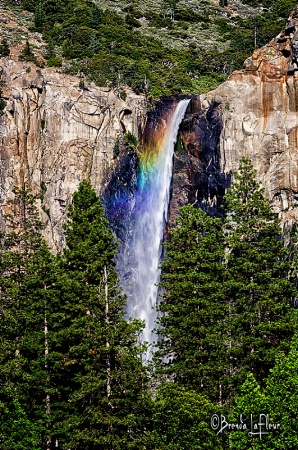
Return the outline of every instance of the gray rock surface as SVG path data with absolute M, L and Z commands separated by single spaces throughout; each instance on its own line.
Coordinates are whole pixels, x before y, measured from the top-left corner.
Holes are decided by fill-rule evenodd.
M 43 202 L 38 201 L 42 217 L 46 225 L 45 234 L 53 249 L 63 246 L 62 224 L 66 217 L 66 209 L 73 193 L 82 179 L 89 178 L 98 193 L 102 190 L 109 179 L 110 172 L 115 164 L 113 152 L 116 139 L 128 130 L 138 137 L 146 119 L 146 99 L 127 89 L 125 102 L 118 93 L 108 88 L 100 88 L 90 84 L 83 90 L 79 88 L 79 78 L 59 73 L 50 68 L 39 69 L 33 64 L 2 57 L 0 61 L 1 80 L 4 98 L 7 104 L 3 115 L 0 119 L 0 199 L 5 211 L 5 200 L 11 197 L 13 186 L 31 188 L 34 194 L 38 195 L 43 191 Z
M 243 70 L 234 72 L 227 81 L 208 94 L 199 96 L 193 100 L 191 113 L 186 117 L 182 127 L 182 138 L 186 152 L 186 163 L 183 167 L 187 176 L 184 180 L 184 198 L 187 191 L 186 201 L 201 203 L 199 180 L 204 179 L 203 188 L 206 192 L 204 201 L 206 209 L 220 205 L 223 184 L 229 186 L 229 174 L 236 170 L 242 155 L 250 158 L 265 189 L 265 195 L 270 199 L 275 211 L 279 213 L 284 223 L 298 221 L 298 51 L 298 6 L 292 14 L 286 29 L 282 32 L 266 46 L 258 50 L 245 62 Z M 210 114 L 216 109 L 216 117 Z M 178 161 L 180 156 L 175 154 Z

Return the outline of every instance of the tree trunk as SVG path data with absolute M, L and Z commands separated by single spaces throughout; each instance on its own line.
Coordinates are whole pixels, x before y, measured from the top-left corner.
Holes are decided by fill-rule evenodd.
M 46 311 L 45 309 L 44 320 L 44 324 L 45 344 L 44 354 L 45 356 L 45 368 L 46 372 L 48 371 L 48 367 L 47 358 L 49 353 L 48 340 L 48 328 Z M 46 392 L 46 397 L 45 401 L 46 407 L 46 413 L 47 421 L 46 426 L 49 430 L 50 424 L 50 394 Z M 47 438 L 46 445 L 46 450 L 50 450 L 51 444 L 51 439 Z M 46 384 L 46 390 L 48 387 L 48 381 Z
M 111 365 L 109 348 L 110 346 L 108 339 L 107 339 L 106 343 L 107 353 L 107 396 L 108 398 L 111 394 Z M 107 270 L 105 265 L 104 268 L 104 275 L 105 295 L 105 321 L 108 326 L 109 323 L 109 308 L 108 293 L 108 289 Z

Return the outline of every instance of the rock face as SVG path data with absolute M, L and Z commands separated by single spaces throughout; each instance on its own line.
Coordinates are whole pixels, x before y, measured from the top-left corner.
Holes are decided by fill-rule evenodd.
M 220 138 L 223 127 L 221 116 L 221 112 L 220 103 L 213 101 L 205 111 L 198 96 L 190 102 L 188 113 L 180 128 L 181 134 L 174 156 L 174 170 L 172 188 L 172 193 L 169 211 L 169 222 L 172 223 L 176 216 L 179 208 L 184 204 L 190 203 L 207 210 L 210 215 L 218 215 L 218 207 L 220 206 L 226 187 L 230 182 L 231 174 L 225 174 L 222 170 L 220 164 L 221 157 L 220 148 Z
M 167 99 L 147 116 L 147 100 L 127 89 L 124 101 L 116 91 L 91 85 L 81 90 L 78 78 L 59 73 L 50 68 L 39 69 L 32 63 L 20 62 L 12 51 L 13 57 L 0 59 L 0 76 L 2 95 L 6 102 L 4 113 L 0 118 L 0 200 L 5 211 L 5 200 L 11 197 L 13 186 L 31 188 L 36 196 L 40 195 L 39 206 L 46 228 L 46 235 L 51 247 L 57 249 L 63 246 L 62 224 L 65 220 L 67 205 L 82 179 L 89 178 L 95 188 L 109 204 L 109 213 L 119 236 L 125 240 L 126 229 L 117 229 L 133 212 L 134 195 L 137 185 L 138 156 L 130 148 L 118 155 L 116 143 L 128 131 L 137 136 L 144 147 L 152 145 L 159 140 L 166 127 L 166 119 L 177 102 L 177 98 Z M 210 93 L 193 97 L 182 125 L 179 140 L 175 154 L 172 193 L 169 211 L 171 222 L 182 204 L 193 203 L 208 210 L 210 214 L 217 215 L 225 190 L 230 184 L 232 172 L 237 169 L 241 157 L 246 156 L 251 159 L 268 198 L 285 223 L 298 220 L 298 6 L 292 14 L 284 31 L 263 48 L 256 51 L 245 63 L 244 69 L 233 73 L 227 81 Z M 131 211 L 125 209 L 129 203 Z
M 147 104 L 145 98 L 127 90 L 125 100 L 108 88 L 101 88 L 91 85 L 84 89 L 79 88 L 79 78 L 57 73 L 53 68 L 37 69 L 33 63 L 26 63 L 2 57 L 0 64 L 2 95 L 6 102 L 4 114 L 0 118 L 1 163 L 0 178 L 0 195 L 2 205 L 10 197 L 14 186 L 29 188 L 37 195 L 42 194 L 43 201 L 39 200 L 39 204 L 46 227 L 47 238 L 53 248 L 63 246 L 62 224 L 66 217 L 66 207 L 82 179 L 89 178 L 97 192 L 101 192 L 109 179 L 111 170 L 116 164 L 114 148 L 117 139 L 128 131 L 138 137 L 144 125 Z
M 298 6 L 293 12 L 285 29 L 266 46 L 258 50 L 245 62 L 243 70 L 234 72 L 227 81 L 210 93 L 193 98 L 190 110 L 181 127 L 181 135 L 185 150 L 180 155 L 176 151 L 175 177 L 179 180 L 180 198 L 204 207 L 215 214 L 224 190 L 230 184 L 230 174 L 237 169 L 241 157 L 245 156 L 250 158 L 265 189 L 265 194 L 271 201 L 275 211 L 279 213 L 284 223 L 298 220 Z M 174 182 L 173 193 L 178 189 Z M 176 210 L 173 204 L 172 211 Z

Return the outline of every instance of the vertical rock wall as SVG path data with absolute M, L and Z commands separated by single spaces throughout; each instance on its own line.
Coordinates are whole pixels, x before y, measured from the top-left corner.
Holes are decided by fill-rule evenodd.
M 157 141 L 166 128 L 166 118 L 178 99 L 165 99 L 147 117 L 147 101 L 129 90 L 124 101 L 117 92 L 92 85 L 80 90 L 79 78 L 66 75 L 49 68 L 39 69 L 32 63 L 21 62 L 14 58 L 1 58 L 0 63 L 1 84 L 6 105 L 4 113 L 0 118 L 0 200 L 5 211 L 5 200 L 10 197 L 14 186 L 32 188 L 34 194 L 41 195 L 39 206 L 46 228 L 47 237 L 53 249 L 63 246 L 62 224 L 66 217 L 67 205 L 82 179 L 89 178 L 99 194 L 110 190 L 111 210 L 121 203 L 121 222 L 126 218 L 125 206 L 120 197 L 128 197 L 132 211 L 138 164 L 138 157 L 134 151 L 129 150 L 116 157 L 115 146 L 118 137 L 129 131 L 139 138 L 145 147 Z M 298 7 L 292 14 L 284 31 L 266 46 L 256 51 L 245 63 L 244 69 L 233 73 L 225 83 L 206 95 L 194 96 L 183 123 L 175 155 L 172 191 L 169 213 L 172 222 L 182 204 L 193 203 L 208 210 L 210 214 L 216 215 L 226 188 L 230 185 L 232 171 L 236 170 L 242 155 L 251 158 L 266 194 L 285 223 L 298 220 Z
M 179 180 L 180 197 L 184 203 L 191 202 L 212 210 L 220 205 L 223 192 L 230 182 L 230 174 L 237 169 L 241 157 L 245 156 L 250 158 L 265 189 L 265 194 L 271 201 L 275 211 L 279 213 L 284 223 L 298 220 L 298 45 L 298 8 L 296 8 L 290 18 L 285 30 L 267 45 L 257 51 L 245 62 L 243 70 L 234 72 L 227 81 L 210 93 L 196 97 L 192 102 L 192 109 L 186 117 L 181 129 L 185 163 L 181 165 L 181 157 L 176 153 L 176 173 L 181 174 L 184 170 L 183 189 Z M 172 205 L 178 201 L 173 198 L 178 187 L 174 185 Z
M 5 210 L 5 199 L 10 197 L 14 186 L 31 188 L 36 195 L 42 194 L 42 203 L 39 199 L 40 210 L 46 225 L 46 233 L 48 240 L 53 248 L 63 246 L 62 224 L 66 217 L 66 207 L 82 179 L 89 178 L 97 192 L 102 191 L 109 179 L 111 170 L 116 164 L 114 149 L 116 139 L 128 131 L 138 137 L 145 123 L 147 102 L 143 96 L 138 96 L 128 89 L 124 101 L 117 93 L 108 88 L 101 88 L 91 85 L 83 89 L 79 89 L 79 78 L 57 73 L 53 68 L 39 69 L 32 63 L 25 63 L 2 57 L 0 63 L 1 83 L 3 87 L 3 96 L 7 103 L 4 114 L 0 119 L 0 197 Z

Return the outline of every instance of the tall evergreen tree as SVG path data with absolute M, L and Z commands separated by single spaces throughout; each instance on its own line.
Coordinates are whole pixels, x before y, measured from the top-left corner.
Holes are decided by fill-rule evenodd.
M 2 387 L 0 396 L 4 409 L 8 411 L 16 410 L 22 413 L 26 420 L 32 423 L 32 429 L 37 434 L 33 440 L 40 443 L 40 449 L 43 441 L 47 442 L 50 421 L 48 403 L 51 380 L 46 361 L 48 351 L 45 332 L 47 321 L 51 323 L 51 314 L 54 303 L 53 290 L 50 295 L 49 288 L 52 284 L 53 270 L 53 258 L 41 235 L 42 225 L 39 219 L 34 197 L 27 191 L 15 189 L 13 198 L 6 206 L 7 212 L 4 216 L 7 231 L 2 233 L 0 255 L 1 282 L 0 299 L 1 305 L 0 322 L 0 378 Z
M 263 196 L 263 191 L 256 179 L 256 175 L 249 160 L 243 158 L 231 188 L 226 196 L 226 216 L 224 228 L 219 219 L 212 219 L 201 211 L 189 206 L 182 208 L 177 228 L 173 230 L 170 240 L 166 245 L 166 257 L 162 265 L 162 285 L 165 290 L 159 309 L 162 314 L 159 320 L 161 340 L 159 353 L 161 370 L 189 388 L 205 393 L 213 400 L 224 402 L 233 397 L 245 379 L 247 373 L 252 372 L 259 383 L 267 376 L 274 363 L 276 352 L 282 350 L 286 352 L 296 327 L 296 317 L 291 306 L 294 298 L 298 298 L 296 289 L 288 276 L 290 265 L 289 252 L 285 246 L 278 218 L 271 210 L 269 203 Z
M 234 181 L 225 198 L 227 215 L 226 224 L 227 237 L 226 242 L 228 252 L 226 260 L 228 279 L 226 283 L 226 299 L 230 310 L 225 325 L 229 338 L 226 345 L 229 356 L 229 369 L 230 387 L 241 384 L 244 380 L 247 373 L 251 371 L 259 382 L 268 375 L 269 369 L 273 367 L 276 352 L 280 350 L 287 351 L 296 326 L 296 320 L 291 305 L 292 299 L 298 296 L 295 287 L 287 278 L 289 263 L 287 252 L 283 242 L 280 224 L 276 214 L 272 212 L 269 203 L 263 196 L 264 191 L 256 179 L 256 174 L 249 159 L 243 158 L 240 162 L 239 172 L 234 174 Z
M 118 280 L 114 260 L 117 244 L 104 216 L 104 210 L 98 197 L 88 181 L 83 181 L 73 197 L 73 202 L 68 211 L 68 221 L 65 226 L 66 249 L 60 259 L 61 275 L 60 285 L 64 319 L 63 329 L 59 335 L 60 349 L 63 359 L 60 369 L 65 381 L 65 404 L 69 404 L 59 428 L 64 430 L 64 448 L 85 449 L 124 449 L 143 448 L 146 417 L 150 408 L 149 396 L 146 390 L 146 374 L 142 364 L 142 346 L 137 344 L 143 325 L 137 321 L 126 321 L 124 317 L 125 298 L 118 287 Z
M 34 24 L 36 31 L 41 32 L 43 31 L 43 27 L 46 21 L 46 19 L 43 7 L 43 3 L 41 2 L 39 3 L 38 3 L 35 9 L 34 20 Z
M 208 217 L 206 213 L 189 205 L 181 208 L 177 226 L 173 229 L 170 241 L 165 244 L 166 256 L 162 264 L 162 281 L 161 285 L 165 290 L 159 308 L 162 314 L 159 320 L 161 327 L 159 331 L 163 339 L 159 343 L 160 350 L 157 354 L 161 359 L 162 371 L 169 375 L 173 375 L 174 379 L 191 389 L 202 391 L 209 395 L 211 399 L 221 400 L 221 387 L 222 379 L 227 369 L 227 362 L 223 345 L 225 338 L 223 332 L 222 323 L 226 316 L 225 294 L 223 289 L 224 275 L 224 252 L 222 226 L 221 220 Z

